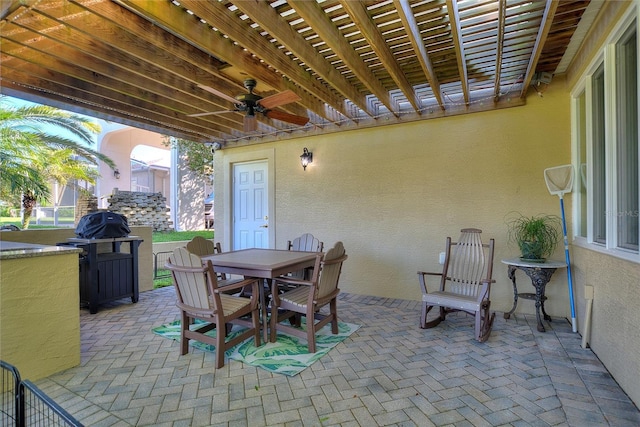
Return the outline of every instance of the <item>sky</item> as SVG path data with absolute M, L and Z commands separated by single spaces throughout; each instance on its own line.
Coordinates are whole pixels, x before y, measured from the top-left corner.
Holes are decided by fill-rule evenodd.
M 154 147 L 140 145 L 134 148 L 131 154 L 131 158 L 145 163 L 151 165 L 157 165 L 169 168 L 170 166 L 170 150 L 165 150 Z M 38 104 L 26 101 L 16 98 L 7 96 L 2 97 L 3 102 L 7 102 L 8 104 L 19 108 L 25 106 L 35 106 L 40 104 Z M 94 120 L 99 123 L 103 121 L 89 116 L 84 115 L 84 117 Z M 96 137 L 96 143 L 97 141 L 97 135 Z

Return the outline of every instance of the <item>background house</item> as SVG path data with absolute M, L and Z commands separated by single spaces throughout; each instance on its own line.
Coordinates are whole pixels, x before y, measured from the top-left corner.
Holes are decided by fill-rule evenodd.
M 108 208 L 108 198 L 116 188 L 122 191 L 134 191 L 160 193 L 166 198 L 172 222 L 177 230 L 195 230 L 204 228 L 204 199 L 211 186 L 211 181 L 204 182 L 193 174 L 185 165 L 177 151 L 166 145 L 167 137 L 159 133 L 128 126 L 123 126 L 111 123 L 103 123 L 103 129 L 98 138 L 99 150 L 114 160 L 118 168 L 118 174 L 114 174 L 108 166 L 103 164 L 100 167 L 101 176 L 96 186 L 96 194 L 99 200 L 99 207 Z M 168 156 L 158 157 L 152 152 L 140 156 L 148 161 L 135 160 L 135 150 L 149 148 L 166 151 Z M 180 191 L 171 190 L 180 188 Z

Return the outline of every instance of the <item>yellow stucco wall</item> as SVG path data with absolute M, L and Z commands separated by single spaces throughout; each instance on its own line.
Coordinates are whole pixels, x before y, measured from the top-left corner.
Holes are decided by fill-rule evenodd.
M 18 367 L 22 377 L 33 381 L 80 364 L 80 342 L 78 254 L 74 254 L 16 259 L 3 259 L 0 263 L 0 358 Z M 73 229 L 39 229 L 32 230 L 0 232 L 0 239 L 5 241 L 53 245 L 75 236 Z M 144 241 L 139 248 L 139 288 L 141 292 L 153 289 L 152 231 L 150 227 L 132 227 L 132 235 L 140 236 Z
M 584 285 L 594 286 L 594 298 L 592 312 L 592 328 L 589 341 L 590 347 L 637 406 L 640 406 L 640 360 L 640 317 L 638 309 L 640 305 L 640 265 L 636 262 L 627 261 L 587 248 L 574 245 L 571 249 L 579 332 L 584 333 L 586 303 L 584 297 Z M 631 9 L 638 6 L 638 0 L 622 2 L 604 1 L 595 23 L 585 37 L 577 54 L 567 72 L 571 88 L 580 83 L 593 59 L 602 55 L 604 43 L 627 13 L 636 13 Z
M 580 330 L 584 329 L 584 316 L 586 303 L 584 297 L 584 284 L 591 285 L 594 289 L 594 296 L 592 308 L 592 321 L 589 345 L 602 361 L 613 376 L 636 404 L 640 404 L 640 356 L 640 285 L 640 265 L 577 246 L 572 246 L 572 264 L 576 287 L 576 302 L 578 306 Z
M 339 287 L 345 292 L 418 300 L 420 296 L 416 272 L 420 269 L 439 272 L 438 258 L 447 236 L 457 238 L 462 227 L 482 228 L 485 240 L 496 238 L 495 284 L 492 289 L 493 309 L 508 312 L 513 302 L 512 287 L 500 259 L 516 256 L 516 248 L 508 246 L 505 216 L 514 210 L 529 215 L 540 213 L 560 214 L 558 197 L 549 195 L 542 172 L 545 168 L 570 163 L 570 129 L 569 100 L 563 79 L 557 78 L 542 97 L 529 96 L 526 106 L 438 119 L 296 139 L 253 147 L 222 150 L 216 153 L 216 239 L 229 234 L 230 224 L 225 209 L 231 202 L 230 195 L 224 193 L 230 177 L 223 176 L 225 157 L 250 159 L 252 152 L 272 150 L 275 173 L 275 215 L 270 221 L 271 231 L 275 233 L 276 247 L 283 248 L 288 240 L 304 232 L 311 232 L 329 246 L 341 239 L 349 255 Z M 569 316 L 565 274 L 557 272 L 548 287 L 547 311 L 554 316 Z M 304 146 L 313 152 L 313 162 L 304 172 L 298 161 Z M 522 291 L 531 292 L 533 288 L 529 279 L 523 275 L 518 278 Z M 533 301 L 520 301 L 518 312 L 533 313 Z M 565 259 L 560 247 L 555 258 Z M 568 197 L 567 210 L 572 202 Z
M 36 380 L 80 364 L 80 339 L 78 257 L 77 252 L 72 254 L 14 259 L 5 259 L 0 262 L 0 358 L 18 368 L 23 379 Z

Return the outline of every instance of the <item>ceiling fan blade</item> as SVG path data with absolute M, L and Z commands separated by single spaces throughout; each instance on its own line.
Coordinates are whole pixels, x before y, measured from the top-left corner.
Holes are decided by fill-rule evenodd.
M 230 102 L 232 102 L 234 105 L 239 103 L 239 101 L 238 100 L 219 91 L 209 86 L 198 84 L 198 87 L 207 91 Z
M 257 130 L 257 121 L 255 115 L 251 116 L 247 115 L 245 115 L 243 123 L 245 132 L 251 132 Z
M 272 110 L 268 110 L 265 114 L 268 118 L 282 121 L 302 126 L 309 122 L 309 118 L 307 117 L 299 116 L 280 111 Z
M 210 115 L 216 115 L 220 114 L 236 112 L 235 110 L 221 110 L 223 111 L 207 112 L 203 113 L 199 113 L 187 115 L 187 117 L 198 117 Z
M 290 90 L 286 90 L 277 94 L 265 97 L 258 101 L 257 103 L 266 109 L 270 109 L 286 104 L 299 101 L 301 97 L 297 95 L 297 94 Z

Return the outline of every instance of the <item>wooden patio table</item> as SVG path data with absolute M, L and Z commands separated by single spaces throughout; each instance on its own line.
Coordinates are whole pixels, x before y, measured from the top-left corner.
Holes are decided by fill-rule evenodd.
M 314 266 L 318 252 L 305 252 L 271 249 L 251 248 L 204 256 L 202 258 L 203 262 L 211 261 L 216 272 L 237 275 L 253 278 L 266 279 L 270 288 L 272 279 L 291 272 Z M 260 286 L 261 323 L 262 323 L 264 341 L 268 343 L 267 326 L 267 310 L 264 286 Z

